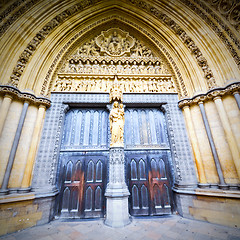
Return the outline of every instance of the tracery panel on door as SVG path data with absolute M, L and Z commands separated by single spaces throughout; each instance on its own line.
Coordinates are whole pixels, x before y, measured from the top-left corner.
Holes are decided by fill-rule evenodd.
M 125 146 L 128 150 L 128 148 L 137 148 L 135 149 L 144 148 L 156 148 L 169 147 L 167 134 L 165 118 L 163 113 L 160 109 L 156 108 L 125 108 Z
M 144 215 L 156 215 L 169 214 L 171 213 L 172 201 L 169 171 L 169 167 L 167 167 L 168 155 L 166 151 L 160 151 L 157 153 L 152 154 L 146 151 L 146 152 L 141 154 L 137 153 L 133 153 L 134 151 L 126 154 L 127 162 L 127 169 L 128 167 L 127 175 L 130 194 L 129 202 L 130 210 L 131 215 L 137 216 Z
M 61 170 L 61 186 L 59 200 L 59 212 L 61 212 L 62 217 L 82 217 L 83 199 L 84 176 L 84 156 L 72 156 L 62 155 L 61 158 L 63 164 Z
M 108 112 L 106 109 L 78 108 L 71 108 L 66 114 L 65 118 L 63 135 L 62 139 L 61 150 L 72 150 L 93 149 L 97 149 L 104 150 L 102 149 L 108 150 L 108 124 L 109 126 L 108 119 Z
M 161 153 L 152 155 L 153 154 L 149 154 L 148 156 L 150 164 L 150 168 L 149 181 L 150 195 L 152 206 L 152 214 L 155 215 L 163 214 L 167 214 L 171 213 L 171 197 L 170 199 L 171 191 L 169 175 L 169 170 L 167 173 L 166 169 L 166 165 L 168 160 L 167 158 L 167 154 L 164 152 Z
M 106 157 L 104 156 L 87 156 L 85 161 L 86 167 L 86 177 L 84 189 L 85 194 L 85 198 L 84 215 L 86 218 L 95 217 L 103 217 L 104 212 L 105 208 L 105 201 L 104 196 L 106 181 L 106 174 L 105 169 Z
M 130 194 L 130 214 L 133 215 L 149 215 L 149 190 L 148 177 L 147 160 L 146 156 L 132 155 L 128 155 L 127 160 L 128 158 L 128 178 L 129 176 L 128 182 Z

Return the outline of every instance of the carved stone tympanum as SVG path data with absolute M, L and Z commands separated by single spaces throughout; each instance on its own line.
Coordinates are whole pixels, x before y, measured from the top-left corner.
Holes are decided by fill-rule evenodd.
M 129 33 L 117 28 L 110 28 L 99 35 L 85 42 L 75 51 L 73 55 L 69 56 L 67 61 L 63 63 L 54 85 L 53 86 L 53 91 L 76 92 L 110 92 L 110 97 L 117 94 L 128 93 L 175 93 L 176 89 L 169 65 L 161 58 L 155 56 L 149 48 Z M 118 79 L 118 87 L 117 92 L 113 85 L 116 75 Z
M 96 39 L 96 45 L 100 48 L 100 52 L 103 56 L 104 52 L 110 56 L 121 56 L 126 53 L 126 54 L 130 55 L 130 50 L 134 45 L 136 40 L 127 33 L 117 28 L 113 28 L 106 31 L 103 31 Z

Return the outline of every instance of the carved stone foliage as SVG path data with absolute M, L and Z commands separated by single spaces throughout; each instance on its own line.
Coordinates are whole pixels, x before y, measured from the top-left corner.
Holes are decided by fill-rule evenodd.
M 81 76 L 73 75 L 59 74 L 56 83 L 55 83 L 53 91 L 62 92 L 76 92 L 74 91 L 81 92 L 109 92 L 113 85 L 114 81 L 114 77 L 108 76 L 87 76 L 89 75 Z M 130 92 L 135 93 L 176 93 L 176 89 L 171 76 L 153 76 L 149 77 L 145 76 L 134 77 L 126 76 L 127 77 L 122 76 L 118 76 L 118 81 L 119 87 L 121 91 L 126 93 Z
M 47 108 L 51 106 L 51 101 L 48 99 L 44 97 L 36 97 L 34 94 L 26 92 L 22 92 L 16 88 L 11 86 L 1 85 L 0 86 L 0 96 L 3 95 L 8 95 L 15 99 L 17 99 L 24 102 L 25 101 L 27 101 L 31 103 L 31 104 L 38 105 L 43 105 L 47 107 Z
M 213 7 L 224 17 L 239 31 L 240 29 L 240 5 L 239 1 L 235 0 L 209 0 L 210 5 Z
M 187 98 L 183 99 L 178 102 L 179 108 L 183 108 L 185 106 L 189 106 L 193 104 L 198 104 L 199 102 L 203 102 L 207 101 L 211 99 L 214 99 L 218 97 L 221 97 L 227 94 L 232 94 L 239 93 L 240 91 L 240 82 L 235 82 L 228 85 L 224 88 L 216 88 L 209 91 L 205 94 L 200 94 L 191 98 Z
M 231 1 L 222 1 L 222 7 L 221 5 L 222 10 L 219 10 L 217 7 L 220 2 L 219 0 L 213 1 L 188 0 L 181 0 L 183 4 L 187 5 L 187 6 L 201 17 L 212 29 L 218 36 L 225 45 L 231 54 L 234 60 L 238 66 L 239 69 L 240 67 L 240 57 L 234 46 L 235 45 L 239 50 L 240 48 L 240 44 L 239 37 L 236 36 L 230 28 L 228 24 L 228 23 L 232 22 L 226 21 L 226 17 L 227 16 L 222 13 L 225 11 L 226 13 L 228 8 L 229 10 L 229 6 L 231 6 L 237 2 Z M 225 18 L 220 18 L 218 14 L 215 13 L 217 13 L 221 14 Z M 237 30 L 239 31 L 240 29 L 239 24 Z M 236 29 L 236 24 L 235 27 Z
M 130 0 L 128 1 L 142 9 L 143 9 L 153 15 L 161 21 L 171 29 L 175 34 L 179 36 L 179 37 L 182 41 L 188 48 L 195 57 L 198 63 L 198 64 L 202 69 L 204 73 L 204 76 L 207 82 L 209 89 L 211 89 L 217 86 L 216 83 L 215 79 L 206 59 L 203 55 L 201 51 L 196 45 L 192 38 L 189 36 L 187 34 L 182 27 L 181 27 L 173 20 L 167 15 L 154 6 L 148 3 L 144 2 L 140 0 Z
M 17 64 L 13 70 L 11 77 L 10 75 L 10 80 L 9 84 L 13 86 L 17 87 L 18 85 L 19 80 L 27 63 L 30 59 L 36 49 L 39 45 L 47 36 L 53 30 L 68 18 L 79 11 L 91 5 L 92 5 L 101 0 L 89 0 L 87 1 L 82 1 L 71 7 L 62 12 L 55 17 L 44 26 L 43 27 L 28 44 L 27 48 L 23 51 L 19 58 L 17 62 Z M 36 0 L 31 0 L 34 1 Z

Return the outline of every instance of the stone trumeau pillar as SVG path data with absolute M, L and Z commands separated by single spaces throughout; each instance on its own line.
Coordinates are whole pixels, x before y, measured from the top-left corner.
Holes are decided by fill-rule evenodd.
M 105 194 L 107 200 L 106 205 L 106 217 L 105 224 L 112 227 L 122 227 L 130 223 L 128 208 L 128 198 L 130 194 L 125 181 L 125 173 L 124 144 L 123 140 L 124 126 L 124 110 L 122 102 L 122 93 L 118 87 L 117 78 L 115 78 L 114 84 L 110 91 L 110 103 L 113 103 L 109 118 L 110 122 L 111 138 L 110 148 L 109 167 L 109 182 L 108 182 Z

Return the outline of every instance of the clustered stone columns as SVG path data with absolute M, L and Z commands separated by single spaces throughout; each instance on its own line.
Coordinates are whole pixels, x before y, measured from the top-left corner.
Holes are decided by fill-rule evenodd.
M 23 104 L 19 120 L 16 121 L 17 128 L 13 136 L 14 136 L 9 153 L 3 147 L 3 155 L 7 157 L 4 159 L 6 165 L 6 169 L 3 178 L 0 191 L 0 195 L 4 195 L 10 193 L 23 192 L 30 191 L 31 180 L 33 167 L 40 135 L 42 123 L 43 121 L 46 108 L 50 106 L 51 101 L 43 97 L 37 97 L 31 93 L 27 92 L 21 92 L 16 88 L 12 86 L 0 85 L 0 94 L 4 96 L 1 104 L 0 111 L 0 138 L 3 131 L 7 124 L 6 120 L 10 111 L 12 101 L 13 102 L 19 102 Z M 27 113 L 28 113 L 30 104 L 38 109 L 37 119 L 35 120 L 33 132 L 28 137 L 30 144 L 29 150 L 27 158 L 24 172 L 18 172 L 23 175 L 22 183 L 21 185 L 21 180 L 17 188 L 9 188 L 9 183 L 12 176 L 12 172 L 13 166 L 17 157 L 19 144 L 21 144 L 24 139 L 21 140 L 21 137 L 26 121 L 25 121 Z M 24 162 L 24 158 L 20 160 Z
M 39 107 L 36 121 L 32 137 L 31 145 L 29 151 L 23 177 L 20 191 L 23 192 L 30 191 L 31 188 L 30 187 L 31 183 L 33 166 L 35 157 L 36 155 L 39 138 L 45 113 L 46 109 L 46 106 L 42 105 L 39 106 Z
M 214 141 L 205 110 L 204 103 L 210 100 L 214 101 L 220 120 L 221 124 L 223 128 L 235 166 L 239 180 L 240 180 L 240 151 L 238 147 L 237 141 L 233 133 L 230 122 L 222 101 L 222 96 L 226 94 L 234 95 L 236 101 L 239 109 L 240 103 L 239 94 L 240 84 L 239 82 L 235 82 L 228 85 L 224 88 L 217 88 L 211 90 L 205 94 L 201 94 L 194 97 L 190 99 L 183 99 L 179 101 L 179 107 L 183 109 L 183 111 L 188 129 L 190 139 L 192 146 L 199 178 L 199 187 L 210 186 L 210 184 L 207 184 L 206 175 L 204 171 L 201 154 L 199 148 L 199 144 L 194 129 L 190 111 L 190 106 L 194 104 L 198 104 L 202 117 L 211 150 L 215 164 L 219 180 L 218 187 L 222 189 L 228 189 L 229 185 L 225 181 L 217 150 Z
M 193 123 L 190 111 L 189 106 L 184 106 L 183 109 L 183 111 L 185 118 L 187 126 L 187 128 L 189 132 L 190 141 L 192 146 L 193 152 L 195 158 L 196 166 L 198 174 L 199 180 L 199 187 L 204 187 L 208 186 L 204 170 L 203 163 L 199 148 L 198 146 L 199 146 L 195 132 L 193 125 Z
M 233 160 L 235 164 L 237 172 L 239 178 L 240 180 L 240 160 L 239 162 L 240 157 L 240 153 L 238 148 L 237 143 L 234 136 L 230 126 L 231 126 L 227 115 L 225 110 L 220 96 L 218 96 L 213 99 L 216 105 L 222 125 L 223 126 L 226 137 L 229 144 L 229 147 L 232 154 Z
M 18 145 L 22 130 L 26 115 L 29 104 L 29 102 L 27 101 L 25 101 L 23 107 L 18 125 L 15 136 L 13 142 L 9 157 L 2 184 L 0 191 L 0 194 L 4 194 L 8 193 L 8 189 L 7 188 L 10 176 L 11 171 L 16 153 Z
M 124 146 L 123 138 L 124 124 L 124 110 L 122 102 L 122 93 L 119 87 L 117 77 L 115 78 L 113 86 L 110 90 L 110 102 L 113 102 L 109 117 L 110 122 L 111 140 L 110 146 L 109 167 L 109 182 L 108 182 L 105 194 L 107 202 L 106 203 L 106 215 L 105 224 L 112 227 L 122 227 L 130 223 L 128 205 L 128 198 L 130 194 L 127 186 L 125 180 L 125 169 Z
M 219 188 L 226 189 L 227 187 L 226 183 L 225 182 L 222 170 L 218 156 L 217 152 L 213 139 L 211 131 L 204 107 L 203 102 L 199 102 L 198 104 L 200 108 L 200 109 L 204 124 L 208 138 L 210 146 L 213 156 L 216 167 L 217 173 L 218 173 L 219 181 L 220 181 Z

